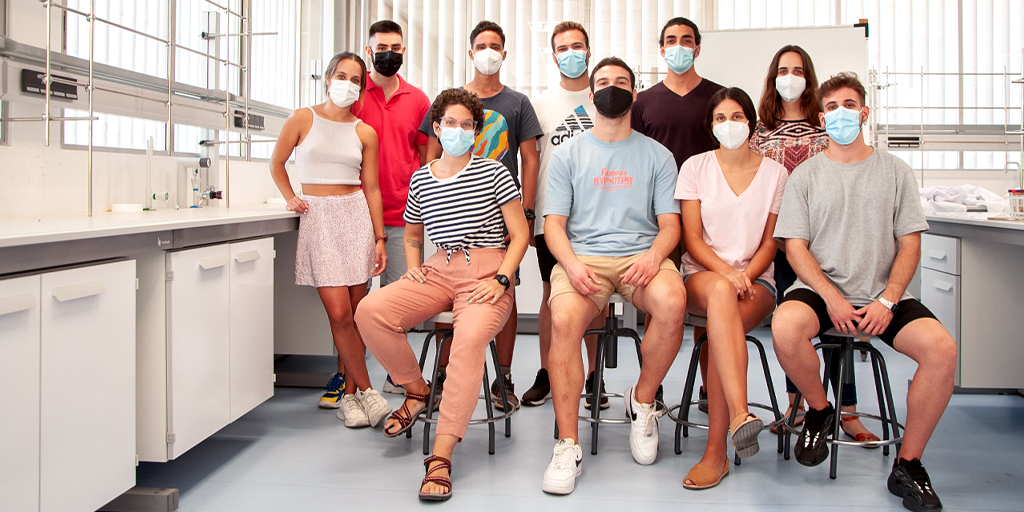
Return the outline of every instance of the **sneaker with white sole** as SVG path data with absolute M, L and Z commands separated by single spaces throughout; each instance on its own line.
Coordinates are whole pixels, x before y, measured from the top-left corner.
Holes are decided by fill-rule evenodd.
M 340 401 L 346 386 L 345 375 L 341 373 L 336 373 L 330 380 L 326 387 L 326 391 L 320 399 L 318 406 L 321 408 L 336 409 L 340 408 Z
M 373 389 L 369 389 L 362 392 L 359 401 L 361 406 L 367 417 L 371 427 L 375 427 L 393 411 L 386 399 L 381 396 L 380 393 Z
M 381 389 L 385 393 L 403 395 L 405 394 L 405 390 L 403 386 L 395 384 L 390 375 L 388 374 L 385 382 Z
M 355 394 L 345 394 L 339 402 L 339 408 L 336 415 L 339 419 L 344 421 L 345 426 L 349 428 L 369 427 L 370 423 L 367 415 Z
M 635 385 L 626 389 L 623 393 L 626 415 L 631 421 L 629 438 L 631 451 L 636 462 L 643 465 L 650 465 L 657 459 L 659 434 L 658 425 L 658 418 L 659 414 L 656 407 L 656 403 L 644 404 L 639 403 L 633 398 Z
M 569 494 L 574 490 L 576 478 L 581 474 L 582 448 L 571 439 L 567 438 L 561 440 L 555 445 L 551 459 L 543 477 L 542 490 L 547 493 L 563 495 Z

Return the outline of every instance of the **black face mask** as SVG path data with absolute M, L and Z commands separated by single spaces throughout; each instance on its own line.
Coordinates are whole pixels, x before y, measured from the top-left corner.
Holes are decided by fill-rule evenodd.
M 620 88 L 613 85 L 597 91 L 594 94 L 594 104 L 597 110 L 602 116 L 613 119 L 621 118 L 629 111 L 633 101 L 633 95 L 631 91 Z
M 383 76 L 390 77 L 395 75 L 399 70 L 403 63 L 403 54 L 391 51 L 379 52 L 374 53 L 373 64 L 374 69 Z

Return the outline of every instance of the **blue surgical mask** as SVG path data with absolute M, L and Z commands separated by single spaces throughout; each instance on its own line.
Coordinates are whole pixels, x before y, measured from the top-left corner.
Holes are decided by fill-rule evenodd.
M 464 154 L 474 146 L 476 139 L 475 132 L 456 127 L 442 127 L 439 139 L 445 152 L 452 156 L 460 156 Z
M 577 50 L 571 49 L 556 55 L 559 71 L 568 78 L 576 78 L 582 75 L 587 71 L 586 54 L 586 50 Z
M 826 132 L 835 142 L 841 145 L 847 145 L 853 142 L 860 133 L 861 127 L 860 114 L 861 110 L 854 110 L 840 107 L 824 115 Z
M 676 74 L 682 74 L 688 71 L 693 66 L 693 59 L 694 49 L 692 48 L 677 45 L 665 48 L 665 60 L 669 68 Z

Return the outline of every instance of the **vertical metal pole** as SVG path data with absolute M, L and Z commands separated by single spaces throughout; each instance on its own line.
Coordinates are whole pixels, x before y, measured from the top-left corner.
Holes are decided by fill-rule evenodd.
M 168 0 L 168 5 L 167 60 L 167 98 L 166 102 L 167 114 L 167 123 L 165 129 L 165 140 L 166 152 L 168 156 L 172 155 L 173 149 L 172 101 L 173 95 L 173 85 L 175 78 L 176 48 L 175 43 L 176 19 L 175 15 L 176 7 L 176 0 Z
M 51 107 L 50 103 L 52 62 L 51 55 L 52 46 L 51 41 L 52 0 L 46 2 L 46 21 L 45 34 L 46 38 L 45 47 L 46 54 L 45 59 L 45 78 L 44 82 L 45 92 L 44 135 L 44 146 L 49 146 L 50 136 Z
M 252 0 L 246 0 L 244 7 L 243 30 L 245 46 L 245 55 L 246 63 L 242 70 L 244 74 L 244 111 L 243 116 L 244 142 L 242 146 L 245 150 L 245 161 L 251 161 L 251 145 L 249 127 L 249 104 L 251 93 L 252 39 Z
M 87 164 L 88 198 L 87 204 L 89 218 L 93 215 L 93 147 L 94 127 L 95 123 L 94 116 L 94 71 L 95 57 L 94 53 L 95 45 L 95 0 L 90 0 L 89 23 L 89 51 L 88 74 L 88 111 L 89 121 L 87 155 L 88 160 Z
M 921 157 L 921 187 L 925 188 L 925 148 L 924 135 L 925 113 L 925 76 L 924 67 L 921 65 L 920 72 L 921 106 L 920 113 L 921 118 L 920 120 L 919 145 Z
M 230 105 L 230 67 L 227 62 L 230 62 L 230 45 L 231 37 L 225 35 L 226 43 L 226 52 L 224 65 L 226 78 L 225 85 L 225 141 L 224 145 L 225 149 L 224 182 L 224 193 L 226 208 L 230 208 L 230 202 L 231 198 L 230 189 L 230 132 L 232 121 Z M 225 9 L 225 19 L 227 22 L 225 34 L 230 33 L 230 13 L 230 9 Z M 219 147 L 215 149 L 219 152 Z

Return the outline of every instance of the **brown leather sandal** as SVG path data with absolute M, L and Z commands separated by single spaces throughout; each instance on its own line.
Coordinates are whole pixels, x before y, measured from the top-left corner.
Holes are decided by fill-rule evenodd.
M 868 443 L 880 442 L 882 440 L 877 436 L 870 432 L 863 432 L 852 435 L 843 428 L 843 434 L 857 442 Z M 842 418 L 842 423 L 860 418 L 857 415 L 844 415 Z M 880 446 L 876 444 L 864 444 L 862 448 L 869 449 L 876 449 Z
M 434 476 L 430 476 L 434 472 L 443 469 L 448 470 L 450 476 L 452 466 L 450 460 L 439 456 L 430 456 L 424 460 L 426 475 L 421 483 L 421 487 L 419 494 L 419 499 L 425 501 L 445 501 L 451 498 L 452 494 L 452 482 L 450 477 Z M 434 483 L 445 487 L 447 491 L 443 494 L 423 493 L 422 487 L 428 483 Z M 431 462 L 438 462 L 440 463 L 430 469 Z
M 692 490 L 701 490 L 710 488 L 718 485 L 724 477 L 729 474 L 729 461 L 727 457 L 721 473 L 716 472 L 708 466 L 703 464 L 697 464 L 691 469 L 684 479 L 683 484 L 684 488 Z M 688 479 L 692 484 L 685 483 Z
M 737 455 L 742 458 L 747 458 L 756 454 L 759 450 L 757 438 L 763 427 L 763 421 L 757 416 L 749 412 L 738 414 L 730 423 L 731 441 Z
M 393 420 L 398 421 L 400 428 L 396 431 L 390 431 L 385 428 L 383 432 L 385 437 L 393 438 L 405 433 L 414 425 L 418 418 L 421 411 L 425 409 L 428 398 L 426 395 L 422 395 L 406 391 L 405 395 L 406 399 L 398 410 L 396 410 L 389 416 L 388 421 Z M 408 399 L 424 403 L 424 408 L 414 414 L 408 407 Z

